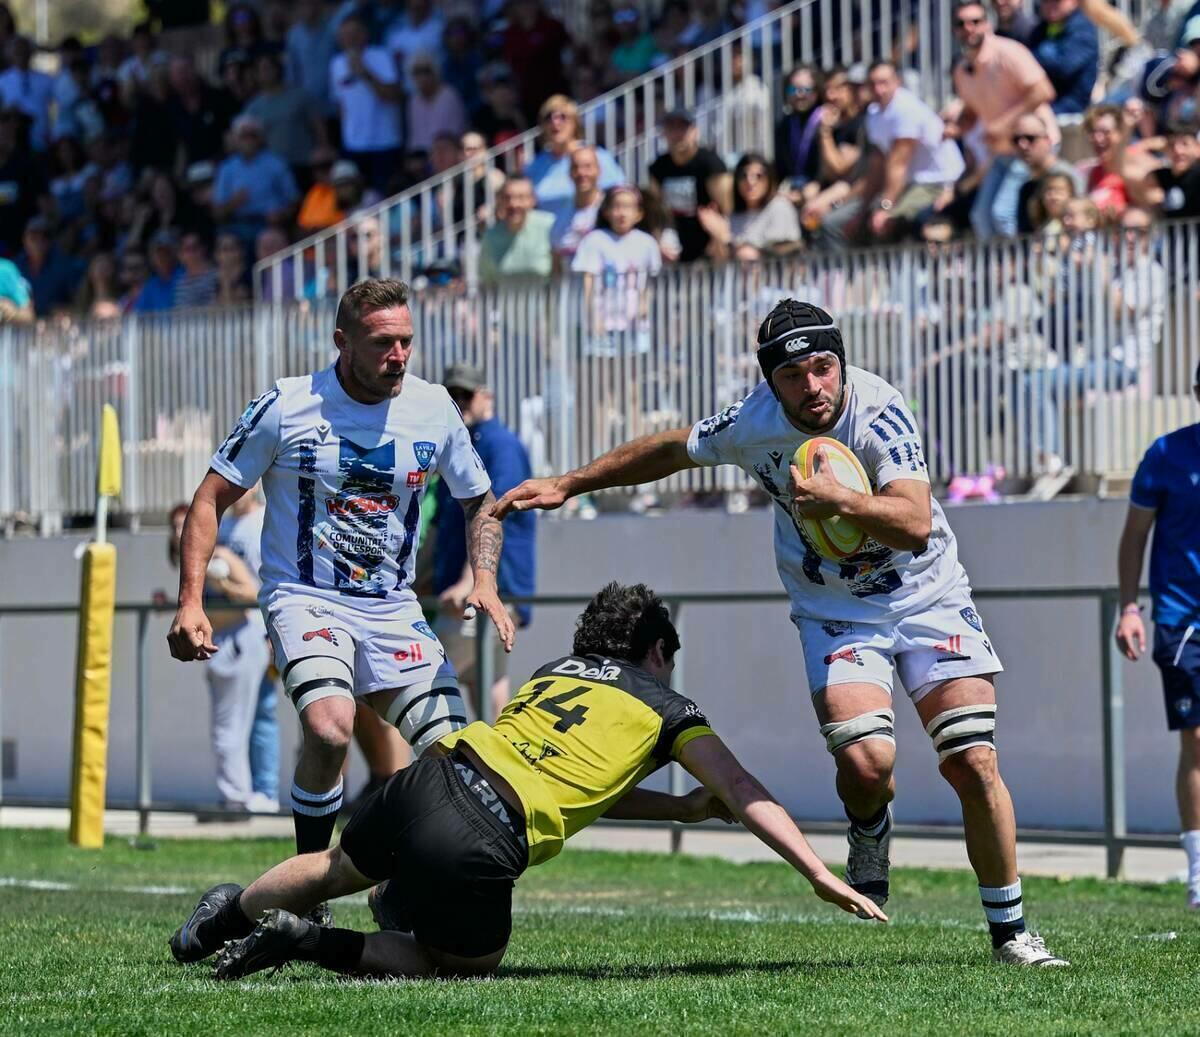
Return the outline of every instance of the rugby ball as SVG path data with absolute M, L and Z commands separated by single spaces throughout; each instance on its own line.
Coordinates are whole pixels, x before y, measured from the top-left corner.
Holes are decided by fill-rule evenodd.
M 793 461 L 803 479 L 811 478 L 817 467 L 817 450 L 824 447 L 824 458 L 836 480 L 843 485 L 858 492 L 870 495 L 872 491 L 866 471 L 849 447 L 837 440 L 829 437 L 815 437 L 803 443 L 795 452 Z M 822 557 L 836 561 L 852 555 L 861 550 L 867 539 L 866 534 L 850 520 L 840 516 L 823 519 L 806 518 L 797 513 L 796 519 L 808 540 Z

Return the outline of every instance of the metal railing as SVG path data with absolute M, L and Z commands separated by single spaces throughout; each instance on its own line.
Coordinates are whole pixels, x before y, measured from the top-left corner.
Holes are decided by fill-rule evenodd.
M 1120 653 L 1112 636 L 1118 618 L 1119 598 L 1115 587 L 1082 587 L 1065 589 L 1003 590 L 972 590 L 977 601 L 1094 601 L 1097 605 L 1101 680 L 1100 699 L 1104 795 L 1104 823 L 1102 831 L 1079 829 L 1018 829 L 1018 839 L 1030 842 L 1104 846 L 1106 853 L 1106 874 L 1114 878 L 1121 874 L 1124 849 L 1131 847 L 1177 847 L 1178 837 L 1154 833 L 1129 833 L 1126 814 L 1125 722 Z M 149 687 L 149 616 L 174 611 L 174 605 L 152 604 L 119 604 L 116 611 L 137 616 L 134 685 L 136 728 L 136 797 L 132 803 L 109 801 L 108 810 L 136 809 L 142 835 L 148 831 L 150 814 L 155 811 L 210 812 L 212 803 L 157 802 L 154 797 L 150 739 L 152 702 Z M 681 694 L 690 694 L 685 685 L 690 655 L 684 627 L 687 606 L 738 604 L 787 604 L 787 596 L 778 592 L 663 594 L 681 638 L 674 685 Z M 476 715 L 490 720 L 490 694 L 493 672 L 492 628 L 488 622 L 476 623 L 476 654 L 477 666 Z M 4 661 L 3 620 L 7 616 L 76 614 L 76 605 L 0 606 L 0 664 Z M 896 825 L 898 837 L 952 838 L 962 834 L 958 825 Z M 512 603 L 539 606 L 574 606 L 588 603 L 590 595 L 538 595 L 511 599 Z M 806 831 L 842 833 L 845 820 L 797 820 Z M 0 774 L 0 806 L 66 806 L 66 801 L 36 800 L 5 798 Z M 684 778 L 678 765 L 670 766 L 670 790 L 682 793 Z M 680 850 L 684 827 L 672 824 L 671 849 Z M 0 718 L 4 699 L 3 670 L 0 666 Z M 423 606 L 437 608 L 437 599 L 428 599 Z
M 450 363 L 465 360 L 483 367 L 496 393 L 498 414 L 518 432 L 541 473 L 567 470 L 638 434 L 693 423 L 744 396 L 760 379 L 753 348 L 758 324 L 780 296 L 793 295 L 827 307 L 843 329 L 849 361 L 893 383 L 908 400 L 921 425 L 932 481 L 1001 467 L 1009 477 L 1033 477 L 1060 464 L 1097 479 L 1128 477 L 1152 439 L 1191 420 L 1193 379 L 1200 338 L 1200 223 L 1162 224 L 1148 236 L 1099 235 L 1065 246 L 1055 238 L 847 253 L 807 253 L 764 263 L 691 264 L 665 268 L 659 276 L 570 277 L 470 291 L 431 287 L 413 295 L 416 347 L 410 370 L 435 381 Z M 20 516 L 53 530 L 64 515 L 91 513 L 100 409 L 110 401 L 120 414 L 127 476 L 121 511 L 134 516 L 164 512 L 193 493 L 213 450 L 248 402 L 280 376 L 300 375 L 332 363 L 333 299 L 309 303 L 186 311 L 101 322 L 0 329 L 0 523 Z M 738 469 L 726 467 L 682 472 L 659 487 L 670 492 L 743 490 L 753 486 Z
M 647 167 L 657 153 L 658 125 L 663 114 L 678 106 L 706 109 L 703 142 L 722 151 L 742 151 L 752 147 L 773 154 L 773 124 L 781 110 L 783 72 L 802 62 L 828 67 L 891 56 L 915 76 L 924 97 L 940 105 L 946 96 L 951 53 L 950 0 L 904 1 L 897 5 L 890 0 L 797 0 L 579 106 L 582 139 L 604 147 L 619 161 L 630 181 L 645 182 Z M 257 263 L 254 278 L 256 294 L 273 299 L 306 297 L 314 280 L 336 295 L 360 276 L 354 260 L 369 247 L 363 228 L 369 220 L 383 235 L 381 266 L 386 273 L 410 279 L 415 272 L 449 260 L 463 259 L 467 278 L 472 280 L 477 238 L 496 210 L 494 171 L 515 172 L 533 159 L 540 136 L 536 127 L 493 148 L 478 159 L 456 166 Z M 733 84 L 733 53 L 740 53 L 746 77 L 741 85 Z

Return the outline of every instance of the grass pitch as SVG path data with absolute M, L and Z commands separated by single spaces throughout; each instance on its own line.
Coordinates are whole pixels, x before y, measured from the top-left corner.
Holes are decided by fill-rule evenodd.
M 1025 894 L 1032 921 L 1074 965 L 1070 970 L 1021 970 L 992 966 L 973 877 L 966 872 L 894 872 L 890 927 L 859 922 L 814 899 L 804 882 L 783 864 L 732 864 L 713 859 L 573 851 L 531 872 L 519 883 L 513 939 L 500 976 L 480 981 L 367 982 L 343 979 L 304 965 L 230 985 L 209 980 L 207 966 L 178 967 L 169 956 L 166 939 L 190 911 L 200 890 L 219 880 L 247 881 L 288 853 L 291 844 L 276 840 L 165 840 L 149 851 L 112 838 L 103 853 L 71 849 L 60 832 L 0 831 L 0 1032 L 175 1035 L 339 1033 L 343 1034 L 620 1033 L 688 1035 L 696 1033 L 976 1034 L 1199 1033 L 1200 920 L 1184 914 L 1182 887 L 1026 879 Z M 371 923 L 362 896 L 338 908 L 337 923 L 365 928 Z

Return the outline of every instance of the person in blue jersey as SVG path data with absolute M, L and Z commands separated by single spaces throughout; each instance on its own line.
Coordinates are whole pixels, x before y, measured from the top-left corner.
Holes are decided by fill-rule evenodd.
M 468 558 L 465 516 L 444 482 L 439 482 L 433 589 L 440 599 L 435 630 L 463 684 L 477 690 L 475 627 L 478 619 L 464 619 L 464 608 L 473 588 L 473 577 Z M 532 476 L 528 455 L 519 438 L 495 415 L 495 398 L 479 368 L 463 362 L 449 366 L 442 383 L 459 409 L 492 482 L 493 491 L 499 496 Z M 505 598 L 531 596 L 535 591 L 536 557 L 536 518 L 532 511 L 513 516 L 508 522 L 497 574 L 499 592 Z M 490 689 L 493 717 L 508 702 L 509 686 L 504 653 L 496 648 L 493 664 L 494 682 Z M 531 618 L 530 605 L 508 605 L 510 616 L 519 627 L 527 626 Z
M 464 508 L 474 588 L 467 602 L 492 618 L 504 648 L 511 651 L 515 628 L 497 593 L 496 575 L 503 539 L 488 475 L 446 390 L 406 373 L 415 344 L 408 285 L 392 279 L 360 281 L 340 297 L 333 339 L 339 355 L 332 367 L 297 378 L 283 378 L 250 403 L 214 456 L 190 506 L 182 535 L 179 606 L 168 636 L 172 656 L 182 661 L 210 659 L 216 651 L 200 594 L 222 513 L 261 479 L 266 502 L 259 597 L 286 694 L 299 712 L 303 735 L 291 795 L 298 853 L 317 852 L 327 848 L 342 801 L 342 771 L 359 697 L 398 728 L 417 754 L 467 723 L 457 679 L 412 590 L 418 548 L 420 508 L 428 480 L 437 472 Z
M 1134 661 L 1146 650 L 1146 632 L 1137 595 L 1146 543 L 1154 528 L 1149 580 L 1154 626 L 1153 659 L 1161 671 L 1169 729 L 1181 734 L 1176 786 L 1183 841 L 1188 863 L 1188 906 L 1200 910 L 1200 423 L 1193 423 L 1157 439 L 1142 458 L 1132 484 L 1128 513 L 1117 553 L 1121 610 L 1115 636 L 1122 653 Z M 1200 366 L 1196 367 L 1194 393 L 1200 401 Z

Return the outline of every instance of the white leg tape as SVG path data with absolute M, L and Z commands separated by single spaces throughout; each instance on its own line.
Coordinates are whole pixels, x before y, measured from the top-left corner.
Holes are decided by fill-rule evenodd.
M 285 669 L 283 679 L 285 691 L 299 713 L 315 702 L 328 697 L 344 697 L 354 702 L 352 674 L 341 660 L 332 656 L 311 656 L 292 661 Z
M 385 717 L 388 723 L 396 726 L 418 755 L 427 747 L 445 736 L 466 726 L 466 711 L 453 668 L 444 663 L 432 680 L 417 683 L 400 689 L 388 708 Z
M 985 746 L 995 750 L 996 704 L 957 707 L 938 714 L 925 727 L 932 740 L 941 762 L 951 755 L 976 746 Z
M 885 708 L 860 715 L 845 721 L 829 723 L 821 726 L 820 733 L 825 737 L 828 751 L 834 753 L 854 743 L 869 739 L 880 739 L 895 744 L 894 733 L 894 711 Z

